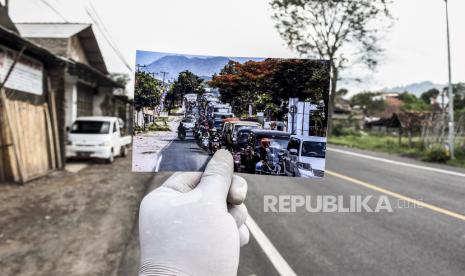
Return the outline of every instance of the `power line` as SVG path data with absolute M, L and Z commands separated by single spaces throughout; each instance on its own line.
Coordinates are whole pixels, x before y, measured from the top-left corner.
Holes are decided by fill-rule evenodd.
M 114 42 L 100 17 L 99 16 L 96 10 L 93 6 L 91 2 L 89 2 L 89 3 L 91 10 L 87 8 L 85 8 L 86 12 L 90 18 L 94 23 L 104 38 L 124 65 L 127 67 L 130 72 L 134 72 L 132 68 L 125 59 L 123 55 L 119 49 Z M 93 12 L 94 14 L 91 13 Z
M 39 0 L 49 8 L 63 20 L 66 22 L 69 22 L 63 14 L 62 14 L 56 9 L 46 0 Z

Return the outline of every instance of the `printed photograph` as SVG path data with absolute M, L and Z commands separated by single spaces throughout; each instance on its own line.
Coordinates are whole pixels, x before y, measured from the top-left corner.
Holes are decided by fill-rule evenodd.
M 207 163 L 217 150 L 222 149 L 228 150 L 233 156 L 235 172 L 263 175 L 320 178 L 324 176 L 330 75 L 329 62 L 321 60 L 229 57 L 190 55 L 137 51 L 134 105 L 134 140 L 133 171 L 203 171 Z

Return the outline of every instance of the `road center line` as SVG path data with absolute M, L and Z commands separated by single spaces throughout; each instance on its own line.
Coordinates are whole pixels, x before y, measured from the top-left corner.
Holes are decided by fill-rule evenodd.
M 456 172 L 448 170 L 430 167 L 419 165 L 412 164 L 404 162 L 396 161 L 378 157 L 371 156 L 369 155 L 352 152 L 328 147 L 327 150 L 340 153 L 358 157 L 377 161 L 382 162 L 408 167 L 418 169 L 435 172 L 452 175 L 461 177 L 465 177 L 465 173 Z
M 291 276 L 297 276 L 297 275 L 277 250 L 271 242 L 256 223 L 249 214 L 246 224 L 250 232 L 253 236 L 277 271 L 280 275 Z
M 367 188 L 376 191 L 390 196 L 422 207 L 428 209 L 460 220 L 465 221 L 465 215 L 464 215 L 439 207 L 408 197 L 395 192 L 390 191 L 368 183 L 357 179 L 334 172 L 326 170 L 327 174 L 347 181 Z

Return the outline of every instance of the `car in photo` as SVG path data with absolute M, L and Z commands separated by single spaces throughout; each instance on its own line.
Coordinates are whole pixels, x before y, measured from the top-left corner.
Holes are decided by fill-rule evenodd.
M 181 122 L 182 125 L 186 131 L 192 131 L 194 129 L 195 125 L 195 117 L 188 116 L 184 118 L 183 118 Z
M 259 151 L 261 144 L 262 139 L 267 138 L 270 142 L 269 152 L 270 162 L 272 162 L 274 166 L 283 166 L 283 159 L 289 142 L 290 134 L 286 132 L 273 130 L 253 129 L 250 133 L 248 137 L 247 146 L 244 153 L 244 162 L 245 172 L 250 173 L 256 173 L 255 168 L 256 164 L 260 161 Z M 279 170 L 283 173 L 284 173 L 284 170 Z
M 213 120 L 222 119 L 235 118 L 234 113 L 226 112 L 214 112 L 213 115 Z
M 66 158 L 89 158 L 104 159 L 111 164 L 116 156 L 126 156 L 130 145 L 132 141 L 131 136 L 127 136 L 123 135 L 121 130 L 124 125 L 123 121 L 119 118 L 115 117 L 95 116 L 91 116 L 87 117 L 78 117 L 69 129 L 66 147 Z
M 285 170 L 287 175 L 291 176 L 309 178 L 314 177 L 319 178 L 323 178 L 325 169 L 326 145 L 327 140 L 326 137 L 304 136 L 293 135 L 290 138 L 287 148 L 287 155 L 284 159 Z
M 238 135 L 237 133 L 240 128 L 258 129 L 261 128 L 261 124 L 257 122 L 245 121 L 239 120 L 241 121 L 237 121 L 233 122 L 229 125 L 230 130 L 229 128 L 226 138 L 226 143 L 231 149 L 235 148 L 238 142 Z

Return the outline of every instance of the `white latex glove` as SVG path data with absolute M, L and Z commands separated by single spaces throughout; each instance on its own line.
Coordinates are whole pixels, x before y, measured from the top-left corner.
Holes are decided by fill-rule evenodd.
M 247 190 L 247 184 L 244 178 L 233 175 L 233 158 L 227 150 L 218 150 L 208 164 L 204 172 L 193 172 L 175 173 L 160 187 L 144 197 L 140 207 L 139 224 L 141 255 L 141 262 L 140 275 L 212 275 L 216 276 L 237 274 L 240 246 L 247 244 L 249 239 L 249 232 L 244 223 L 247 216 L 247 210 L 243 203 Z

